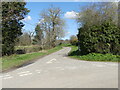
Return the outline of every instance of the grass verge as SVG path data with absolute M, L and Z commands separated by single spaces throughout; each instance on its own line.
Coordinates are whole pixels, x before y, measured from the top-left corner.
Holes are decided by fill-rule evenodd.
M 1 61 L 2 59 L 2 71 L 4 71 L 8 70 L 12 68 L 18 67 L 25 63 L 29 61 L 31 61 L 35 59 L 37 59 L 43 56 L 50 54 L 59 50 L 62 49 L 62 46 L 57 46 L 57 47 L 47 50 L 43 52 L 27 53 L 29 54 L 14 55 L 16 54 L 9 56 L 5 56 L 0 59 Z
M 72 49 L 71 50 L 69 54 L 70 57 L 80 60 L 93 61 L 100 61 L 109 62 L 107 61 L 112 62 L 120 62 L 120 55 L 104 54 L 96 53 L 92 53 L 85 55 L 79 55 L 79 54 L 78 50 L 77 52 L 78 48 L 77 46 L 71 46 Z

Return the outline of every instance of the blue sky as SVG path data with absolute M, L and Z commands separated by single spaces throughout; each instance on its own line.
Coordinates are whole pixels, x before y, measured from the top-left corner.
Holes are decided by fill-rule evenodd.
M 35 27 L 39 21 L 40 17 L 40 12 L 41 12 L 46 9 L 50 7 L 52 5 L 56 7 L 62 8 L 61 9 L 63 13 L 62 18 L 65 19 L 66 23 L 66 29 L 65 27 L 67 34 L 66 32 L 66 36 L 62 39 L 70 39 L 68 38 L 72 35 L 76 35 L 78 26 L 75 20 L 76 19 L 71 19 L 67 16 L 70 16 L 67 14 L 74 14 L 70 12 L 77 12 L 81 10 L 79 9 L 83 6 L 85 6 L 91 3 L 83 2 L 27 2 L 26 8 L 27 7 L 30 11 L 28 15 L 27 15 L 25 20 L 24 21 L 25 24 L 24 29 L 25 29 L 24 32 L 34 31 Z M 65 16 L 66 13 L 66 18 Z

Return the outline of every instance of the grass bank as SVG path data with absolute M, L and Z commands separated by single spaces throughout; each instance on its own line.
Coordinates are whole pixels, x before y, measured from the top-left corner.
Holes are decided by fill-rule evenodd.
M 18 67 L 27 62 L 30 61 L 34 60 L 43 56 L 50 54 L 59 50 L 62 49 L 62 46 L 58 46 L 56 47 L 48 50 L 37 52 L 32 53 L 17 55 L 16 54 L 9 56 L 5 56 L 0 59 L 1 61 L 2 59 L 2 71 L 8 70 L 12 68 Z
M 78 50 L 77 52 L 78 48 L 77 46 L 71 46 L 72 49 L 71 50 L 69 54 L 70 57 L 80 60 L 93 61 L 98 61 L 111 62 L 120 62 L 120 55 L 104 54 L 96 53 L 92 53 L 85 55 L 79 55 L 79 54 Z

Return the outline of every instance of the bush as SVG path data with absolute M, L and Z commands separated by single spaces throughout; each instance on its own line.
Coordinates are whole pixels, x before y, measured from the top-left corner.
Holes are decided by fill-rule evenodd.
M 31 46 L 22 46 L 16 47 L 16 51 L 18 52 L 19 50 L 20 52 L 24 51 L 26 53 L 38 52 L 38 51 L 42 50 L 42 47 L 38 45 L 35 45 Z M 18 53 L 18 54 L 19 54 L 20 53 Z
M 89 53 L 89 54 L 81 56 L 80 55 L 80 59 L 84 60 L 95 61 L 119 61 L 120 60 L 120 56 L 119 55 L 107 54 L 93 53 Z
M 38 46 L 30 48 L 25 48 L 26 53 L 37 52 L 41 50 L 42 50 L 42 48 Z
M 120 55 L 107 54 L 95 53 L 90 53 L 86 55 L 82 55 L 78 50 L 78 47 L 76 46 L 71 46 L 72 50 L 70 51 L 68 55 L 71 57 L 81 60 L 94 61 L 107 61 L 120 62 Z
M 18 54 L 25 54 L 27 52 L 25 50 L 19 49 L 18 50 L 17 49 L 15 53 Z
M 79 44 L 81 51 L 82 54 L 95 53 L 103 53 L 101 54 L 111 53 L 116 55 L 120 55 L 120 44 L 119 46 L 120 42 L 120 28 L 117 28 L 119 27 L 115 25 L 110 22 L 107 21 L 105 22 L 101 25 L 94 25 L 90 27 L 87 29 L 85 29 L 85 27 L 80 28 L 79 31 L 78 37 L 79 41 Z

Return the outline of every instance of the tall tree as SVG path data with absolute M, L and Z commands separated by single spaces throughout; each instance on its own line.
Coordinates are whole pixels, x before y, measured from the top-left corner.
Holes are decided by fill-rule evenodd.
M 35 39 L 36 39 L 38 44 L 42 46 L 43 44 L 43 40 L 44 36 L 43 31 L 41 28 L 41 26 L 42 25 L 38 24 L 35 29 L 36 35 L 35 34 Z
M 23 20 L 26 14 L 27 15 L 29 11 L 27 8 L 25 8 L 26 3 L 24 2 L 2 2 L 2 55 L 9 55 L 14 53 L 14 47 L 16 38 L 20 36 L 21 34 L 22 36 L 22 27 L 25 25 L 21 22 L 22 18 Z
M 54 7 L 53 6 L 49 8 L 48 9 L 43 11 L 40 15 L 42 19 L 42 21 L 40 20 L 42 23 L 44 31 L 46 31 L 46 37 L 48 38 L 49 44 L 50 45 L 53 47 L 57 46 L 56 45 L 56 39 L 60 38 L 64 36 L 64 20 L 61 18 L 62 12 L 60 8 Z

